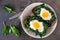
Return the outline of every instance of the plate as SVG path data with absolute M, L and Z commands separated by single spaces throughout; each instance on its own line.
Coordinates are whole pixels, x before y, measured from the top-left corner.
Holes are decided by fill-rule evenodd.
M 27 30 L 27 29 L 23 24 L 24 19 L 32 13 L 32 9 L 37 6 L 42 4 L 44 3 L 33 3 L 31 4 L 25 8 L 21 15 L 19 17 L 20 21 L 21 19 L 21 24 L 23 29 L 25 32 L 25 33 L 34 38 L 45 38 L 52 34 L 56 28 L 57 24 L 57 18 L 56 13 L 52 7 L 50 5 L 46 4 L 54 13 L 56 17 L 56 21 L 54 25 L 48 28 L 48 29 L 45 36 L 40 37 L 39 35 L 36 36 L 34 32 L 31 32 Z

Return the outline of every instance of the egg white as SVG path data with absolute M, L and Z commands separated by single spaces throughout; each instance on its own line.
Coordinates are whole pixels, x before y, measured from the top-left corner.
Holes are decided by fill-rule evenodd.
M 44 30 L 43 22 L 39 22 L 38 20 L 33 20 L 31 21 L 30 22 L 30 28 L 33 28 L 31 29 L 36 30 L 33 25 L 33 22 L 38 22 L 40 26 L 37 30 L 40 32 L 43 32 Z
M 42 19 L 46 20 L 50 20 L 51 18 L 52 17 L 50 12 L 44 8 L 41 8 L 40 17 L 41 15 Z M 48 12 L 49 16 L 46 18 L 43 17 L 42 14 L 44 11 Z

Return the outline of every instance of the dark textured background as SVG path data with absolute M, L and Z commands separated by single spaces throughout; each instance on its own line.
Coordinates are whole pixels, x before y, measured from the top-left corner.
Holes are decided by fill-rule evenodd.
M 0 0 L 0 40 L 60 40 L 60 0 L 31 0 L 33 1 L 29 0 Z M 42 39 L 36 39 L 29 36 L 24 32 L 20 24 L 20 21 L 17 19 L 15 19 L 10 21 L 7 19 L 15 14 L 10 14 L 6 12 L 3 10 L 3 6 L 6 5 L 10 6 L 15 9 L 16 12 L 18 13 L 22 11 L 23 11 L 24 8 L 28 5 L 34 2 L 43 2 L 48 4 L 53 7 L 53 8 L 56 12 L 58 20 L 58 24 L 56 29 L 53 33 L 53 35 L 52 33 L 49 37 Z M 14 36 L 16 35 L 10 34 L 6 36 L 2 34 L 3 22 L 4 21 L 6 21 L 6 24 L 9 26 L 11 24 L 15 25 L 20 28 L 18 29 L 20 30 L 22 34 L 18 37 Z

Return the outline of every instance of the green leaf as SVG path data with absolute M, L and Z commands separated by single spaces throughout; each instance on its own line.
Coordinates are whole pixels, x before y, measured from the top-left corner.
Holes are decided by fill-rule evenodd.
M 9 33 L 13 34 L 11 33 L 13 33 L 11 29 L 9 29 Z
M 9 31 L 5 23 L 3 23 L 4 25 L 2 31 L 3 34 L 6 35 L 10 32 Z
M 9 26 L 11 27 L 10 32 L 11 33 L 15 34 L 17 36 L 21 35 L 20 34 L 19 30 L 14 26 Z
M 6 6 L 4 6 L 4 10 L 9 13 L 13 12 L 12 11 L 12 9 Z
M 46 30 L 42 31 L 44 32 L 39 32 L 39 34 L 42 38 L 42 36 L 46 35 Z
M 45 31 L 47 29 L 49 25 L 47 23 L 43 23 L 44 29 Z

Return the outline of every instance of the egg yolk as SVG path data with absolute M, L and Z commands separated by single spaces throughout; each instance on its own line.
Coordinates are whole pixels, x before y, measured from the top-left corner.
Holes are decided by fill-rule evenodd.
M 42 15 L 45 19 L 46 18 L 49 16 L 48 11 L 47 13 L 46 11 L 42 13 Z
M 35 29 L 38 29 L 40 26 L 38 22 L 34 22 L 33 25 Z

